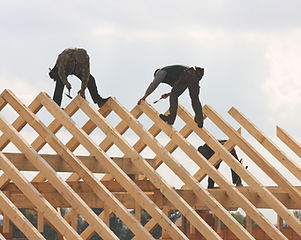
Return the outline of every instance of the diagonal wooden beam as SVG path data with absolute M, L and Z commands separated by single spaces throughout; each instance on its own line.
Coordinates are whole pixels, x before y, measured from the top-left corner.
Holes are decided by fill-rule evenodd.
M 41 157 L 38 154 L 33 148 L 26 143 L 15 129 L 7 124 L 2 120 L 1 122 L 3 123 L 6 134 L 13 136 L 11 139 L 19 150 L 25 154 L 27 158 L 34 164 L 36 168 L 40 170 L 44 176 L 47 176 L 47 178 L 52 185 L 55 186 L 58 191 L 63 197 L 69 201 L 73 208 L 74 208 L 86 219 L 89 224 L 93 225 L 99 234 L 108 238 L 109 239 L 117 239 L 115 235 L 96 215 L 88 206 L 70 187 L 67 183 L 63 181 L 45 160 Z M 49 140 L 49 144 L 55 149 L 55 146 L 63 145 L 36 117 L 33 113 L 20 102 L 10 91 L 6 90 L 0 96 L 7 101 L 37 132 L 43 135 L 45 139 Z M 58 151 L 60 154 L 63 151 Z M 79 161 L 78 159 L 75 160 Z
M 10 180 L 4 172 L 0 177 L 0 190 L 4 188 L 5 188 L 6 185 L 9 184 Z
M 222 220 L 225 225 L 237 236 L 241 239 L 254 239 L 252 235 L 250 235 L 248 231 L 239 224 L 237 222 L 225 208 L 213 197 L 209 193 L 206 189 L 202 188 L 198 181 L 192 177 L 186 169 L 170 156 L 167 155 L 157 143 L 155 146 L 154 142 L 146 140 L 147 135 L 145 135 L 145 140 L 144 141 L 149 143 L 149 145 L 154 151 L 158 153 L 161 151 L 161 157 L 166 164 L 185 184 L 190 186 L 197 198 L 203 199 L 210 210 Z M 227 181 L 200 153 L 190 144 L 189 144 L 185 138 L 169 125 L 161 120 L 157 112 L 154 108 L 144 101 L 139 105 L 144 113 L 158 125 L 171 139 L 176 145 L 180 146 L 182 150 L 202 168 L 204 168 L 207 172 L 214 180 L 219 178 L 220 186 L 227 187 L 228 189 L 232 189 L 231 185 Z M 240 193 L 236 190 L 232 190 L 238 193 Z M 189 218 L 183 214 L 188 220 Z M 140 134 L 137 131 L 136 134 Z M 198 227 L 194 225 L 194 227 Z
M 241 177 L 251 186 L 254 188 L 254 191 L 265 191 L 265 196 L 267 195 L 270 197 L 271 201 L 276 202 L 281 206 L 281 202 L 277 199 L 254 178 L 232 155 L 227 149 L 222 145 L 205 129 L 198 128 L 197 124 L 194 121 L 192 116 L 181 106 L 179 106 L 178 111 L 179 116 L 188 124 L 191 126 L 195 133 L 203 139 L 215 152 L 219 154 L 222 159 Z M 213 179 L 222 187 L 226 190 L 228 196 L 240 206 L 265 232 L 273 239 L 283 239 L 284 235 L 274 227 L 274 225 L 265 218 L 257 209 L 243 194 L 236 189 L 228 185 L 222 185 L 219 183 L 220 179 L 214 179 L 213 175 Z M 238 133 L 234 130 L 236 134 L 241 135 Z
M 37 170 L 26 157 L 23 153 L 4 153 L 7 158 L 21 171 L 37 171 Z M 73 172 L 73 169 L 66 163 L 64 161 L 58 154 L 40 154 L 41 157 L 46 160 L 53 169 L 57 172 Z M 86 165 L 91 172 L 96 173 L 107 173 L 106 168 L 102 165 L 98 163 L 94 156 L 76 156 L 80 161 Z M 114 161 L 122 170 L 128 174 L 141 174 L 140 170 L 134 166 L 129 158 L 111 157 L 112 161 Z M 154 168 L 156 160 L 154 159 L 144 159 Z M 1 187 L 1 177 L 0 179 L 0 189 Z
M 40 121 L 36 117 L 33 113 L 20 102 L 10 91 L 6 90 L 1 95 L 5 100 L 9 102 L 30 125 L 34 128 L 61 157 L 71 165 L 74 169 L 94 190 L 97 196 L 111 204 L 118 213 L 120 218 L 139 236 L 144 237 L 147 239 L 152 239 L 151 235 L 147 232 L 144 229 L 128 211 L 124 206 L 120 206 L 120 202 L 115 198 L 113 194 L 104 187 L 96 178 L 79 160 L 73 153 L 68 150 L 64 144 L 60 142 L 58 138 Z M 51 167 L 38 154 L 35 158 L 39 158 L 39 170 L 43 170 L 42 174 L 54 185 L 64 198 L 69 200 L 72 205 L 73 203 L 73 208 L 85 218 L 90 225 L 93 225 L 98 234 L 109 239 L 117 239 L 114 234 L 96 215 L 76 193 L 72 190 L 68 184 L 56 176 L 56 172 L 50 171 Z M 37 99 L 40 100 L 41 96 L 45 96 L 47 100 L 53 104 L 55 111 L 59 110 L 67 119 L 71 121 L 69 124 L 73 124 L 68 115 L 59 108 L 49 97 L 44 94 L 40 94 Z M 22 152 L 26 154 L 28 152 L 24 151 Z M 30 159 L 30 155 L 26 157 Z
M 200 168 L 193 176 L 198 182 L 202 181 L 207 175 L 204 169 Z M 218 153 L 214 153 L 210 158 L 208 161 L 210 163 L 215 167 L 216 165 L 222 161 Z M 230 139 L 225 142 L 224 147 L 229 151 L 231 151 L 235 146 L 235 145 L 231 139 Z M 189 189 L 189 186 L 185 185 L 184 185 L 180 188 L 183 189 Z M 238 130 L 239 134 L 241 132 L 241 128 L 239 128 Z M 190 127 L 189 127 L 190 129 L 192 128 Z M 181 105 L 180 108 L 182 107 Z M 184 108 L 183 110 L 185 110 Z
M 295 154 L 301 158 L 301 145 L 292 137 L 285 131 L 281 128 L 277 126 L 277 134 L 278 138 L 280 138 Z
M 4 236 L 0 233 L 0 240 L 6 240 Z
M 170 234 L 177 239 L 188 239 L 162 212 L 147 196 L 140 188 L 136 186 L 134 182 L 115 164 L 111 160 L 100 147 L 99 147 L 90 139 L 88 135 L 77 126 L 45 93 L 41 93 L 39 96 L 40 101 L 47 109 L 51 114 L 55 116 L 73 136 L 77 137 L 77 139 L 89 152 L 95 156 L 98 161 L 105 165 L 118 182 L 130 193 L 131 193 L 134 198 L 140 202 L 141 206 L 159 222 L 161 226 L 169 230 Z M 83 99 L 78 95 L 73 101 L 87 114 L 98 126 L 101 125 L 101 129 L 108 135 L 116 132 L 106 121 L 101 114 L 94 109 L 87 101 Z M 140 164 L 145 164 L 143 159 L 139 158 L 139 160 L 136 155 L 134 163 L 136 165 L 138 160 Z M 122 139 L 120 137 L 116 140 L 120 141 Z
M 238 122 L 264 147 L 290 171 L 295 177 L 301 181 L 301 168 L 293 161 L 282 151 L 281 151 L 279 147 L 277 147 L 275 143 L 274 143 L 257 128 L 249 119 L 236 109 L 233 107 L 227 112 Z
M 233 139 L 236 143 L 239 148 L 243 151 L 266 173 L 282 188 L 286 190 L 289 194 L 291 198 L 297 201 L 300 201 L 300 193 L 269 163 L 239 134 L 216 112 L 212 108 L 206 105 L 202 108 L 206 114 L 228 137 Z M 244 180 L 251 186 L 258 190 L 258 194 L 267 201 L 267 203 L 298 233 L 301 237 L 301 224 L 293 214 L 287 210 L 283 204 L 278 200 L 263 186 L 252 176 L 236 161 L 233 166 L 237 165 L 237 167 L 231 167 L 235 172 L 242 176 Z M 230 159 L 228 151 L 223 160 Z M 221 145 L 217 145 L 212 148 L 215 149 L 224 149 L 219 146 Z M 249 176 L 244 178 L 243 175 L 248 174 Z
M 81 239 L 79 235 L 70 226 L 65 220 L 59 217 L 57 213 L 47 200 L 42 197 L 42 196 L 18 170 L 9 161 L 1 151 L 0 153 L 0 159 L 1 167 L 6 174 L 10 176 L 10 177 L 18 187 L 26 196 L 49 221 L 50 222 L 55 225 L 57 230 L 62 234 L 71 239 Z M 3 127 L 2 120 L 0 123 L 1 131 L 3 130 L 2 125 Z M 5 134 L 9 134 L 7 131 Z
M 28 239 L 34 239 L 38 240 L 45 239 L 42 235 L 28 220 L 15 206 L 5 194 L 1 191 L 0 192 L 0 210 L 6 214 L 9 218 L 25 235 Z
M 213 239 L 221 239 L 195 211 L 189 204 L 177 194 L 175 190 L 170 187 L 166 182 L 162 180 L 161 176 L 150 166 L 145 161 L 125 140 L 121 135 L 110 126 L 102 116 L 96 113 L 86 100 L 84 102 L 82 98 L 75 98 L 74 101 L 76 101 L 81 109 L 97 124 L 99 128 L 103 131 L 113 140 L 116 145 L 125 155 L 130 157 L 133 161 L 133 163 L 143 171 L 144 175 L 146 175 L 154 185 L 158 187 L 163 194 L 189 219 L 196 225 L 202 234 L 208 238 Z M 137 131 L 142 132 L 146 135 L 148 133 L 130 113 L 126 111 L 116 111 L 116 107 L 118 104 L 119 109 L 123 109 L 121 105 L 113 98 L 110 98 L 111 106 L 118 115 L 125 120 L 131 122 L 126 122 L 136 134 L 141 137 L 141 135 L 136 133 Z M 170 232 L 169 228 L 164 229 L 167 231 L 169 235 L 173 236 Z M 151 141 L 157 141 L 149 134 L 151 137 Z M 147 208 L 146 210 L 157 220 Z M 165 216 L 162 212 L 161 215 Z M 160 147 L 161 151 L 163 149 Z M 160 225 L 162 224 L 158 222 Z
M 12 126 L 19 132 L 20 131 L 26 126 L 27 122 L 20 116 L 13 122 Z M 32 112 L 36 114 L 42 107 L 41 103 L 40 105 L 35 99 L 28 107 Z M 8 145 L 10 141 L 9 140 L 5 134 L 3 134 L 0 138 L 0 151 L 1 151 Z M 7 105 L 7 103 L 4 99 L 0 98 L 0 101 L 4 101 Z

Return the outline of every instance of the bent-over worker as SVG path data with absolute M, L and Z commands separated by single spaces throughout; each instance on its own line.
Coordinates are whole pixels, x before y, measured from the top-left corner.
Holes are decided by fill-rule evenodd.
M 67 77 L 70 75 L 74 75 L 78 77 L 81 81 L 81 89 L 77 92 L 85 99 L 85 89 L 88 88 L 93 101 L 99 108 L 110 98 L 103 98 L 99 95 L 95 81 L 94 77 L 90 73 L 90 64 L 89 57 L 85 49 L 79 48 L 70 48 L 64 50 L 58 57 L 55 66 L 50 70 L 49 75 L 56 83 L 55 92 L 54 90 L 53 100 L 60 106 L 61 104 L 63 92 L 65 85 L 70 93 L 71 85 L 68 81 Z
M 164 83 L 169 84 L 172 88 L 170 93 L 164 94 L 162 96 L 163 99 L 170 95 L 170 102 L 169 115 L 160 114 L 160 118 L 164 121 L 171 125 L 174 123 L 177 114 L 178 102 L 178 97 L 188 88 L 192 104 L 193 109 L 195 113 L 195 121 L 201 129 L 203 126 L 203 118 L 202 107 L 201 103 L 199 99 L 199 93 L 200 91 L 199 82 L 202 78 L 204 74 L 204 68 L 196 67 L 195 68 L 181 65 L 171 65 L 173 66 L 168 66 L 158 69 L 154 73 L 154 79 L 147 89 L 144 95 L 138 102 L 139 104 L 144 100 L 157 88 L 160 83 Z

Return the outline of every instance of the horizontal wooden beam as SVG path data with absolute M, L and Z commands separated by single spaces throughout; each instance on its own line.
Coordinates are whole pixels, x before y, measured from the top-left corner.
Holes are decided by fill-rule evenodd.
M 28 160 L 24 154 L 20 153 L 3 153 L 10 161 L 10 162 L 14 164 L 19 171 L 38 171 Z M 52 168 L 57 172 L 75 172 L 59 155 L 51 154 L 40 154 L 41 157 L 45 159 Z M 77 156 L 80 160 L 91 172 L 96 173 L 108 173 L 105 167 L 99 163 L 94 156 Z M 130 158 L 113 157 L 111 158 L 126 174 L 143 174 L 132 162 Z M 156 159 L 144 159 L 153 167 L 155 166 Z M 1 165 L 0 168 L 1 170 Z
M 78 195 L 92 208 L 103 208 L 103 203 L 85 182 L 80 181 L 78 182 L 67 182 Z M 55 207 L 71 207 L 69 203 L 65 201 L 50 183 L 45 182 L 31 184 Z M 164 207 L 168 207 L 174 210 L 174 206 L 162 195 L 158 189 L 156 189 L 150 181 L 142 180 L 138 180 L 134 182 L 153 200 L 155 204 L 161 208 Z M 135 206 L 135 200 L 115 181 L 102 181 L 102 184 L 114 193 L 115 197 L 129 209 L 133 209 Z M 14 183 L 11 183 L 6 186 L 4 190 L 9 192 L 11 201 L 19 208 L 32 208 L 33 206 L 31 202 L 27 200 L 21 191 L 16 187 Z M 293 201 L 285 191 L 278 187 L 266 187 L 269 191 L 289 209 L 301 209 L 301 202 Z M 217 188 L 215 189 L 208 189 L 209 193 L 223 205 L 228 210 L 234 210 L 238 208 L 237 204 L 228 197 L 226 191 L 222 189 Z M 192 190 L 176 190 L 179 195 L 196 210 L 203 210 L 208 208 L 202 200 L 195 197 Z M 238 190 L 245 196 L 258 208 L 270 208 L 268 204 L 255 192 L 250 187 L 239 187 Z M 294 187 L 301 192 L 301 187 L 299 186 Z

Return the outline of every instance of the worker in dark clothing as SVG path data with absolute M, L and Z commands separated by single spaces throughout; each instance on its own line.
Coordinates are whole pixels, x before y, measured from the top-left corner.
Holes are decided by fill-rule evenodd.
M 50 69 L 49 75 L 56 83 L 55 92 L 54 90 L 53 100 L 60 106 L 61 104 L 64 86 L 70 91 L 71 85 L 66 78 L 70 75 L 74 75 L 78 77 L 82 81 L 81 88 L 78 92 L 84 99 L 85 97 L 85 90 L 87 86 L 91 96 L 94 103 L 100 108 L 109 98 L 102 98 L 99 94 L 96 85 L 94 77 L 90 73 L 90 66 L 89 57 L 85 49 L 78 48 L 72 49 L 65 49 L 58 57 L 55 65 L 53 69 Z
M 167 66 L 161 69 L 157 69 L 154 74 L 154 79 L 147 89 L 144 96 L 138 101 L 138 105 L 142 101 L 146 99 L 157 87 L 160 83 L 164 83 L 169 84 L 172 88 L 171 92 L 166 94 L 162 94 L 161 98 L 165 98 L 170 96 L 170 102 L 169 115 L 167 116 L 160 114 L 160 118 L 164 121 L 171 125 L 174 123 L 177 114 L 178 102 L 178 98 L 188 87 L 190 96 L 192 102 L 192 106 L 195 113 L 195 121 L 201 129 L 203 126 L 203 118 L 202 107 L 201 103 L 199 99 L 199 93 L 200 91 L 199 82 L 202 78 L 204 74 L 204 68 L 196 67 L 195 68 L 181 65 L 173 65 L 171 66 Z
M 198 151 L 208 160 L 213 156 L 215 152 L 206 144 L 204 144 L 198 148 Z M 231 169 L 232 177 L 232 183 L 236 185 L 238 188 L 238 186 L 242 186 L 241 178 Z M 214 182 L 209 176 L 208 178 L 208 189 L 213 188 L 214 188 Z M 242 161 L 240 160 L 239 160 L 235 150 L 234 147 L 230 152 L 240 163 Z M 219 140 L 220 143 L 223 144 L 227 141 L 225 140 Z M 216 165 L 216 169 L 218 169 L 220 165 L 221 162 Z

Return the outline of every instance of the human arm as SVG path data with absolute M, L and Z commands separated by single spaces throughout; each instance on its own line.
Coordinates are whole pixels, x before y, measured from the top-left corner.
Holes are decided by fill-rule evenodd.
M 64 66 L 62 63 L 58 63 L 57 66 L 58 70 L 58 74 L 59 78 L 62 82 L 67 88 L 69 91 L 71 88 L 71 84 L 68 82 L 67 77 Z
M 163 70 L 159 70 L 156 74 L 154 79 L 148 87 L 143 97 L 138 101 L 138 105 L 148 97 L 146 96 L 149 96 L 158 86 L 164 79 L 166 75 L 166 72 Z

